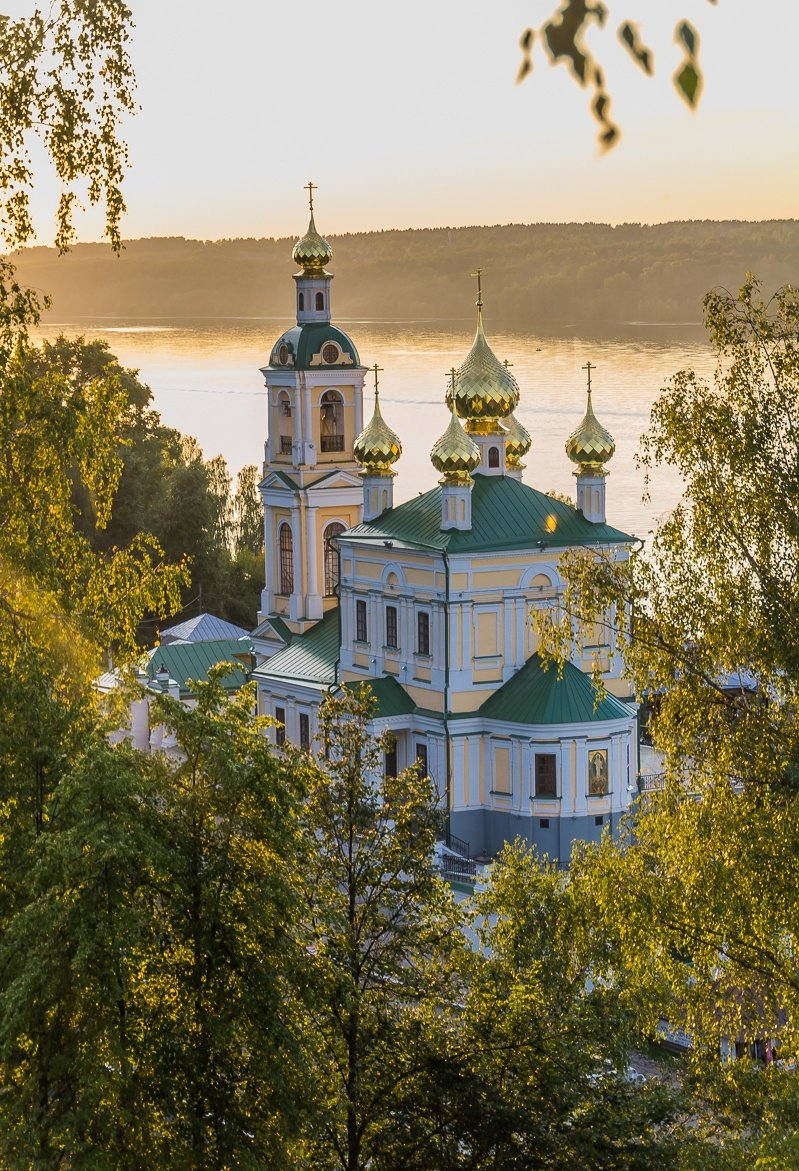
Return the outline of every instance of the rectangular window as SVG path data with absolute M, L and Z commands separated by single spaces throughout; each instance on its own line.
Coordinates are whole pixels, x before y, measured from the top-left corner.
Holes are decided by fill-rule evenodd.
M 356 641 L 365 642 L 368 640 L 367 616 L 367 609 L 365 600 L 356 600 Z
M 535 796 L 542 798 L 557 798 L 556 755 L 547 753 L 535 753 Z
M 310 748 L 310 719 L 308 714 L 304 713 L 300 713 L 299 718 L 299 727 L 300 747 L 306 750 Z
M 384 773 L 385 777 L 396 777 L 398 774 L 397 740 L 393 738 L 390 744 L 386 749 L 384 757 Z
M 421 610 L 417 616 L 417 653 L 421 655 L 430 655 L 430 614 Z
M 292 437 L 283 435 L 280 438 L 280 453 L 290 455 L 292 451 Z
M 275 741 L 276 745 L 281 746 L 285 744 L 286 738 L 286 713 L 285 708 L 275 706 L 274 717 L 278 722 L 275 728 Z
M 428 764 L 428 752 L 426 744 L 418 743 L 416 745 L 416 760 L 421 766 L 422 773 L 425 777 L 429 775 Z
M 398 648 L 398 615 L 397 608 L 392 605 L 387 605 L 385 615 L 386 622 L 385 639 L 385 646 L 392 648 Z

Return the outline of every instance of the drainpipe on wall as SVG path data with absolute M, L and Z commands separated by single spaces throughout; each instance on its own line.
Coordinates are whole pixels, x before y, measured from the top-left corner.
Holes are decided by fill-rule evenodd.
M 449 712 L 450 658 L 450 632 L 449 628 L 450 606 L 450 568 L 447 550 L 442 551 L 445 573 L 444 633 L 445 653 L 445 662 L 443 708 L 445 744 L 446 798 L 446 814 L 445 831 L 448 839 L 451 831 L 451 797 L 452 793 L 451 774 L 451 749 L 448 718 Z

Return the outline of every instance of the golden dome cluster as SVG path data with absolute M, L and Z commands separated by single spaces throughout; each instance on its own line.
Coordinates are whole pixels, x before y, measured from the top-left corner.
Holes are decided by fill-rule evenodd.
M 603 465 L 609 461 L 615 450 L 615 443 L 611 435 L 598 421 L 593 411 L 591 398 L 590 371 L 586 414 L 567 442 L 565 448 L 568 457 L 577 465 L 579 470 L 587 473 L 604 474 Z
M 505 444 L 506 456 L 506 468 L 522 468 L 521 459 L 530 449 L 532 441 L 529 433 L 523 425 L 512 414 L 507 416 L 502 425 L 507 433 Z
M 496 430 L 496 422 L 510 415 L 518 404 L 520 395 L 518 384 L 506 365 L 497 359 L 487 342 L 483 328 L 481 307 L 483 303 L 478 299 L 478 318 L 476 334 L 470 351 L 465 361 L 455 373 L 453 384 L 447 395 L 447 404 L 454 407 L 460 417 L 465 420 L 467 431 L 480 434 Z
M 370 421 L 355 441 L 353 449 L 356 460 L 369 472 L 374 474 L 393 475 L 392 466 L 400 457 L 403 448 L 398 437 L 384 420 L 380 409 L 378 388 L 376 384 L 374 413 Z
M 450 422 L 446 430 L 433 446 L 431 453 L 431 463 L 441 473 L 446 481 L 467 483 L 471 482 L 471 473 L 480 462 L 480 450 L 464 429 L 457 416 L 454 404 L 450 404 L 452 408 Z
M 306 275 L 321 275 L 332 257 L 332 248 L 328 241 L 318 233 L 314 221 L 313 210 L 311 210 L 309 225 L 305 235 L 295 244 L 292 254 L 292 258 L 302 269 Z

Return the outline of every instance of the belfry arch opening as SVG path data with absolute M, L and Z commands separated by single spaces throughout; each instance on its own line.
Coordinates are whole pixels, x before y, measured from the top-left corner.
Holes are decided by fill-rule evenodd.
M 291 400 L 287 391 L 283 390 L 278 393 L 276 405 L 277 411 L 278 455 L 290 455 L 292 450 L 292 441 L 293 425 Z
M 339 583 L 339 560 L 337 551 L 333 544 L 333 539 L 345 530 L 345 526 L 337 521 L 325 526 L 323 537 L 325 589 L 325 596 L 331 596 L 335 594 Z
M 291 528 L 288 523 L 281 523 L 279 532 L 280 593 L 285 596 L 291 595 L 294 591 L 293 537 Z
M 322 453 L 339 452 L 344 452 L 344 408 L 342 396 L 338 392 L 329 390 L 322 395 L 320 406 L 320 444 Z

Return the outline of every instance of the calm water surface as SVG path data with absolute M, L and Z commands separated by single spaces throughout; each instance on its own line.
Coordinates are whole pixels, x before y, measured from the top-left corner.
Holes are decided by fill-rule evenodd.
M 627 531 L 645 538 L 658 516 L 675 505 L 680 493 L 680 479 L 670 470 L 659 470 L 652 479 L 651 500 L 643 503 L 644 478 L 633 459 L 657 392 L 678 369 L 691 368 L 710 377 L 715 364 L 699 327 L 625 325 L 611 335 L 576 331 L 556 335 L 530 335 L 493 329 L 489 318 L 485 327 L 496 356 L 510 361 L 523 395 L 516 414 L 533 436 L 533 446 L 526 459 L 525 481 L 537 488 L 575 495 L 572 468 L 563 446 L 585 411 L 585 361 L 592 361 L 595 412 L 617 441 L 607 483 L 608 521 Z M 288 319 L 86 320 L 47 323 L 37 331 L 41 338 L 63 333 L 103 338 L 124 365 L 136 367 L 153 390 L 155 404 L 164 422 L 196 437 L 207 457 L 222 453 L 234 473 L 245 463 L 261 464 L 266 433 L 265 391 L 259 370 Z M 364 365 L 381 365 L 381 399 L 385 417 L 401 438 L 404 449 L 394 487 L 397 502 L 435 485 L 437 476 L 429 461 L 429 450 L 449 422 L 443 399 L 449 367 L 460 365 L 472 342 L 474 323 L 339 321 L 354 339 Z

